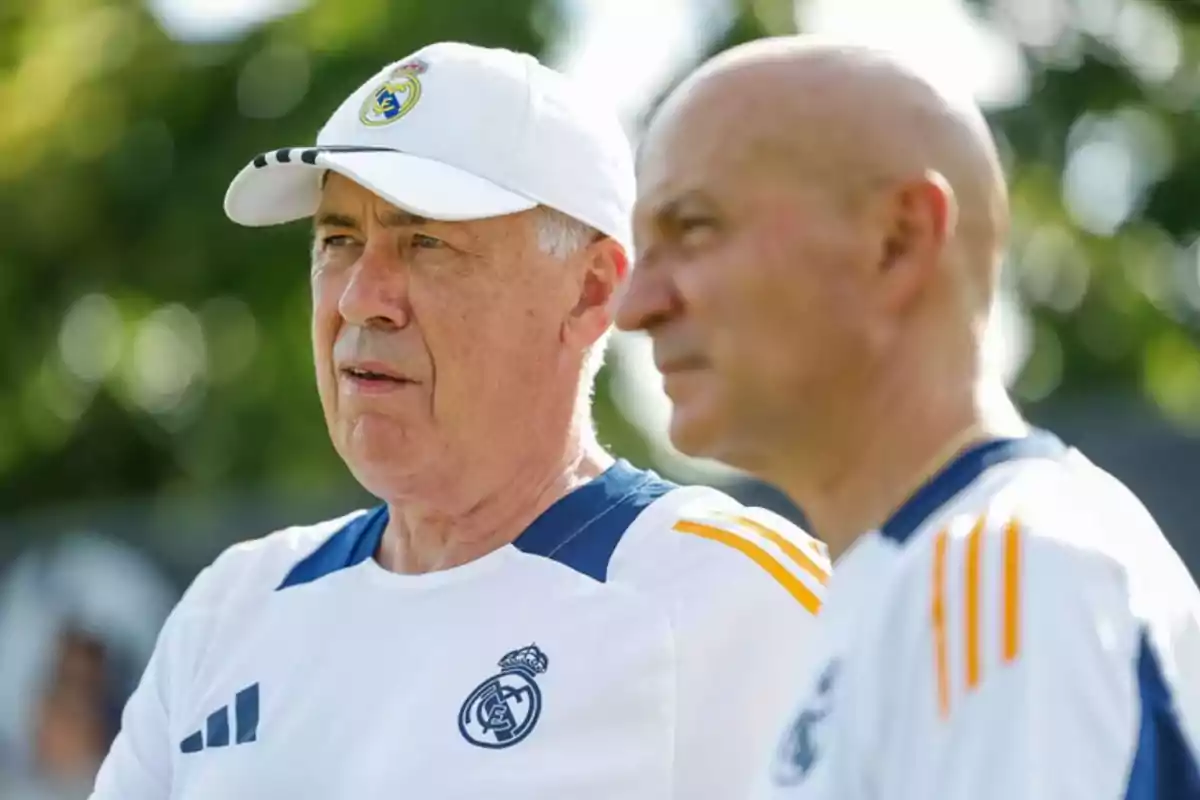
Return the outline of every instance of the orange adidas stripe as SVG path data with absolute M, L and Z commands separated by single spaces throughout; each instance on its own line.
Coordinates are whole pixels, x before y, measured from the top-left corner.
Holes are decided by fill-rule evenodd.
M 946 631 L 945 593 L 945 567 L 948 542 L 948 530 L 942 530 L 937 536 L 935 540 L 933 574 L 932 611 L 935 651 L 935 669 L 939 712 L 942 718 L 949 717 L 950 701 Z
M 1010 520 L 1005 529 L 1003 543 L 1003 627 L 1002 656 L 1005 663 L 1010 663 L 1016 660 L 1019 654 L 1020 634 L 1020 619 L 1021 549 L 1020 526 L 1016 520 Z
M 802 569 L 823 585 L 827 584 L 829 576 L 820 566 L 794 543 L 772 529 L 750 518 L 738 516 L 735 520 L 755 530 L 766 539 L 776 545 L 793 561 Z
M 817 595 L 766 551 L 759 546 L 738 535 L 717 527 L 684 520 L 678 522 L 673 526 L 676 531 L 694 535 L 726 545 L 746 555 L 780 583 L 803 607 L 813 614 L 818 613 L 821 603 Z
M 981 570 L 983 534 L 985 526 L 985 517 L 980 517 L 968 537 L 966 545 L 965 566 L 965 616 L 966 652 L 965 656 L 966 674 L 966 685 L 969 691 L 978 687 L 981 676 L 980 614 Z

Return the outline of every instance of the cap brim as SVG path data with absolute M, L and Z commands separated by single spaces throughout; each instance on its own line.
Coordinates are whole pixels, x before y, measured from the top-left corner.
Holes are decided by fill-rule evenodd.
M 230 219 L 244 226 L 266 226 L 284 223 L 312 216 L 318 208 L 321 193 L 319 176 L 325 169 L 344 175 L 404 211 L 430 219 L 453 221 L 489 218 L 531 209 L 539 204 L 535 201 L 505 189 L 485 179 L 444 163 L 391 150 L 308 147 L 284 149 L 257 157 L 234 178 L 226 194 L 224 208 Z

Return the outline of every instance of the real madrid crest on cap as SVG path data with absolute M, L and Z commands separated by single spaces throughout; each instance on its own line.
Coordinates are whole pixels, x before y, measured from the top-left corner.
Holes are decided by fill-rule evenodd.
M 542 700 L 540 690 L 534 679 L 548 670 L 548 659 L 534 644 L 506 654 L 498 663 L 502 672 L 487 679 L 473 691 L 462 705 L 459 715 L 459 729 L 463 737 L 472 744 L 482 747 L 496 749 L 512 746 L 526 738 L 534 728 L 540 715 Z
M 402 64 L 391 71 L 386 80 L 367 96 L 360 111 L 360 119 L 363 124 L 376 127 L 390 124 L 401 118 L 413 108 L 421 96 L 422 88 L 419 77 L 429 68 L 425 62 L 418 59 Z

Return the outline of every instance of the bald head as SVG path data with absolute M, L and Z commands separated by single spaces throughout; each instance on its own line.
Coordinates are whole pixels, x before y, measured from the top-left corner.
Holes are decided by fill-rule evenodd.
M 648 330 L 674 406 L 671 437 L 680 449 L 754 470 L 774 453 L 810 450 L 821 437 L 858 429 L 885 410 L 899 385 L 905 391 L 950 394 L 974 384 L 1007 223 L 1007 201 L 1001 166 L 985 121 L 970 99 L 956 97 L 890 55 L 864 47 L 796 37 L 756 42 L 724 53 L 700 68 L 673 92 L 653 119 L 640 154 L 635 229 L 637 263 L 616 319 L 620 328 Z
M 704 65 L 675 90 L 653 120 L 641 157 L 642 181 L 652 193 L 664 151 L 678 148 L 681 137 L 705 152 L 697 157 L 735 161 L 748 179 L 759 172 L 788 174 L 797 180 L 816 182 L 849 203 L 860 202 L 871 192 L 927 178 L 945 187 L 950 203 L 947 225 L 947 255 L 962 263 L 967 273 L 981 279 L 983 293 L 989 295 L 1008 226 L 1007 194 L 1001 164 L 986 121 L 970 97 L 958 96 L 889 53 L 864 46 L 806 37 L 783 37 L 756 41 L 724 52 Z

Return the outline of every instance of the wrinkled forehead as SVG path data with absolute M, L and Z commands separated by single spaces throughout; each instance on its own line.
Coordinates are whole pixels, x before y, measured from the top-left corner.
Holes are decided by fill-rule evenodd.
M 660 206 L 678 201 L 679 197 L 692 192 L 724 193 L 732 188 L 731 183 L 743 173 L 741 169 L 747 157 L 747 138 L 732 125 L 720 110 L 707 105 L 702 94 L 664 107 L 653 119 L 639 148 L 637 168 L 638 196 L 637 215 L 653 215 Z
M 669 229 L 685 217 L 720 217 L 725 223 L 772 225 L 774 219 L 790 217 L 814 205 L 824 214 L 844 211 L 845 203 L 836 201 L 850 181 L 844 170 L 834 169 L 824 157 L 809 159 L 793 137 L 780 137 L 777 131 L 734 113 L 729 116 L 695 112 L 693 108 L 648 132 L 640 158 L 638 177 L 638 200 L 635 210 L 635 235 L 648 244 L 653 238 L 651 232 Z
M 370 209 L 399 211 L 386 200 L 347 176 L 331 171 L 324 171 L 320 178 L 320 199 L 316 219 L 319 219 L 321 212 L 334 208 L 341 210 L 357 210 Z
M 715 82 L 699 82 L 684 86 L 668 97 L 652 117 L 639 151 L 638 166 L 639 178 L 651 178 L 653 172 L 663 166 L 698 166 L 715 157 L 723 157 L 736 150 L 739 144 L 738 128 L 730 118 L 730 114 L 744 114 L 747 98 L 729 91 Z
M 324 174 L 319 205 L 312 220 L 315 227 L 329 226 L 365 229 L 377 225 L 383 229 L 398 229 L 418 227 L 440 235 L 451 235 L 453 242 L 470 248 L 497 247 L 523 248 L 528 244 L 527 239 L 536 234 L 534 222 L 536 210 L 487 218 L 463 220 L 434 220 L 411 212 L 394 204 L 346 176 L 331 171 Z

